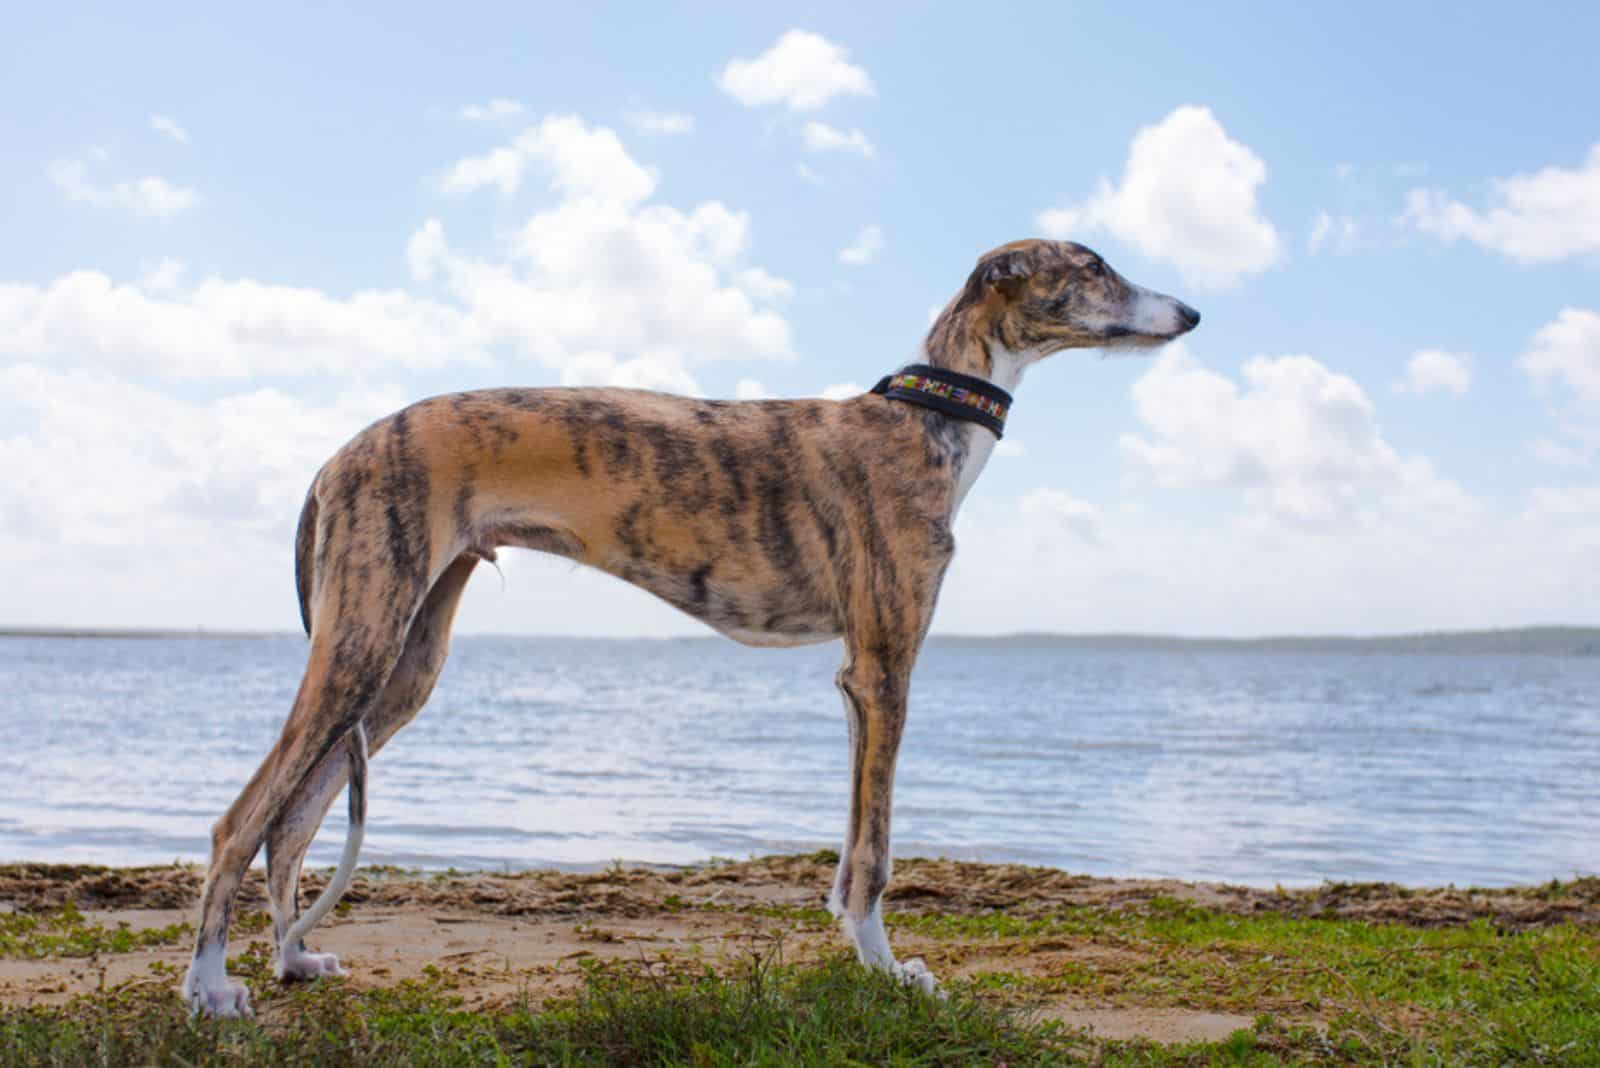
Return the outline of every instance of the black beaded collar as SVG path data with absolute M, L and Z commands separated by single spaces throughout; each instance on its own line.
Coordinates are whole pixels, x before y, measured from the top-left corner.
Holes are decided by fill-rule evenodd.
M 928 408 L 955 419 L 976 422 L 993 432 L 997 438 L 1002 437 L 1005 420 L 1012 402 L 1011 394 L 984 379 L 923 364 L 914 364 L 884 378 L 870 391 L 893 399 Z

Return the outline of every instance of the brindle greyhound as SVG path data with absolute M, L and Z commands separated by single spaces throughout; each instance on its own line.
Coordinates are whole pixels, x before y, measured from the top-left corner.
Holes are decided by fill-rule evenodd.
M 878 906 L 890 874 L 891 790 L 911 674 L 953 547 L 952 520 L 995 445 L 1009 395 L 1031 363 L 1068 347 L 1155 346 L 1192 330 L 1200 315 L 1177 300 L 1133 286 L 1081 245 L 1033 240 L 1009 244 L 985 255 L 926 336 L 924 371 L 850 400 L 721 402 L 618 389 L 504 389 L 454 394 L 422 401 L 363 430 L 319 470 L 299 521 L 295 560 L 301 612 L 311 643 L 306 671 L 279 739 L 215 828 L 196 948 L 183 990 L 194 1011 L 220 1015 L 249 1013 L 248 991 L 224 974 L 231 905 L 246 869 L 264 843 L 281 980 L 341 973 L 336 957 L 306 951 L 303 936 L 336 902 L 354 870 L 364 824 L 366 760 L 421 709 L 444 665 L 453 615 L 473 567 L 505 545 L 539 550 L 590 565 L 642 587 L 737 641 L 759 645 L 796 645 L 843 637 L 844 659 L 836 680 L 847 714 L 851 754 L 851 802 L 830 905 L 865 962 L 932 990 L 935 981 L 920 961 L 895 962 Z M 335 796 L 349 782 L 350 836 L 332 882 L 304 914 L 298 914 L 298 879 L 305 851 Z

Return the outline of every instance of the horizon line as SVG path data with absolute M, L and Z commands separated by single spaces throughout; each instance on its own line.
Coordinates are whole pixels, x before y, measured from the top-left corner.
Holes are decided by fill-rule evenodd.
M 990 633 L 943 631 L 928 634 L 928 640 L 1004 641 L 1011 640 L 1126 641 L 1187 643 L 1362 642 L 1502 636 L 1527 633 L 1562 634 L 1593 632 L 1600 636 L 1600 624 L 1538 623 L 1505 626 L 1350 633 L 1327 632 L 1215 635 L 1133 631 L 1078 631 L 1025 630 Z M 31 638 L 252 639 L 307 638 L 299 629 L 230 629 L 198 625 L 189 628 L 163 627 L 73 625 L 0 625 L 0 638 Z M 453 636 L 457 638 L 503 638 L 527 640 L 608 641 L 687 641 L 730 640 L 719 634 L 551 634 L 486 631 L 462 631 Z

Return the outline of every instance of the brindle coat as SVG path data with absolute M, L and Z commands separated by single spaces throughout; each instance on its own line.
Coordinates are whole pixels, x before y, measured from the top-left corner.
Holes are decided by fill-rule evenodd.
M 185 992 L 198 1011 L 248 1012 L 246 994 L 221 975 L 231 905 L 243 873 L 264 842 L 283 978 L 335 973 L 338 964 L 288 937 L 298 911 L 296 888 L 304 851 L 357 759 L 344 745 L 360 723 L 374 753 L 421 709 L 445 661 L 452 618 L 474 565 L 504 546 L 536 549 L 595 567 L 643 588 L 728 636 L 749 644 L 788 645 L 843 638 L 845 660 L 836 680 L 849 714 L 851 801 L 833 901 L 867 962 L 897 968 L 882 936 L 876 905 L 888 880 L 891 791 L 910 675 L 953 549 L 952 517 L 993 441 L 981 427 L 869 393 L 849 400 L 709 401 L 621 389 L 498 389 L 433 397 L 375 423 L 346 444 L 316 475 L 302 511 L 295 553 L 301 612 L 312 645 L 303 681 L 277 743 L 215 829 L 195 956 Z M 1030 240 L 988 253 L 927 335 L 926 362 L 1013 386 L 1026 363 L 1063 348 L 1163 341 L 1191 328 L 1199 317 L 1180 303 L 1130 285 L 1081 245 Z

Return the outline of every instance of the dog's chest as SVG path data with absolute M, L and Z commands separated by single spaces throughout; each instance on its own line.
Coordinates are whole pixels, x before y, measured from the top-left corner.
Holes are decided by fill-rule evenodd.
M 794 646 L 831 640 L 841 634 L 835 613 L 826 599 L 800 575 L 773 575 L 763 580 L 736 575 L 724 560 L 721 576 L 714 562 L 689 570 L 664 566 L 649 561 L 631 560 L 609 570 L 630 583 L 652 593 L 728 637 L 745 644 L 761 646 Z

